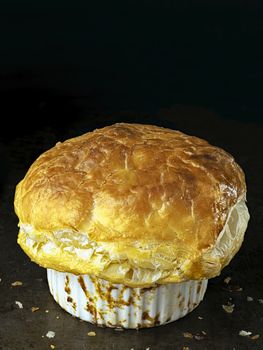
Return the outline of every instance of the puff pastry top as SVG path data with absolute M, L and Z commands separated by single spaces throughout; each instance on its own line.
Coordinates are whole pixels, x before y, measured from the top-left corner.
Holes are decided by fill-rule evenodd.
M 130 124 L 120 123 L 100 129 L 60 143 L 40 156 L 29 169 L 25 177 L 17 186 L 15 198 L 15 210 L 20 220 L 19 243 L 32 260 L 45 267 L 81 274 L 92 274 L 116 282 L 136 286 L 146 286 L 154 284 L 213 277 L 229 262 L 241 245 L 249 217 L 245 202 L 246 186 L 243 172 L 231 155 L 201 139 L 168 129 L 150 125 Z M 218 245 L 224 234 L 222 246 Z

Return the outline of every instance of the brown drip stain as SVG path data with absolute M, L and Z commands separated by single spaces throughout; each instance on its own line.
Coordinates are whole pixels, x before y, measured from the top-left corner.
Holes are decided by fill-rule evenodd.
M 93 277 L 89 276 L 90 279 L 94 285 L 95 291 L 99 298 L 106 302 L 108 308 L 112 310 L 116 308 L 120 308 L 133 305 L 136 307 L 139 307 L 136 303 L 141 296 L 136 293 L 136 289 L 130 289 L 131 293 L 127 301 L 124 296 L 125 291 L 130 288 L 124 285 L 119 290 L 116 300 L 112 294 L 112 290 L 118 290 L 118 287 L 113 284 L 109 285 L 104 285 L 100 280 Z M 97 297 L 90 294 L 86 287 L 83 277 L 79 275 L 78 281 L 87 299 L 86 309 L 92 316 L 93 322 L 98 324 L 98 321 L 104 321 L 104 317 L 105 311 L 101 312 L 97 306 Z M 114 327 L 123 327 L 123 320 L 118 322 Z M 152 321 L 158 324 L 158 319 Z M 113 327 L 113 325 L 108 322 L 107 324 Z
M 92 276 L 89 276 L 90 279 L 95 286 L 96 292 L 100 295 L 103 293 L 102 288 L 98 280 Z
M 183 298 L 181 298 L 179 304 L 179 308 L 182 308 L 185 302 L 185 299 Z
M 140 290 L 140 294 L 143 295 L 144 293 L 154 291 L 158 286 L 157 285 L 155 286 L 143 288 Z
M 104 286 L 100 283 L 100 281 L 92 277 L 90 277 L 95 287 L 96 291 L 96 292 L 100 297 L 103 300 L 108 304 L 108 307 L 112 309 L 116 307 L 121 307 L 121 305 L 124 305 L 129 306 L 131 302 L 130 297 L 128 302 L 124 300 L 123 295 L 125 291 L 128 288 L 124 285 L 119 294 L 118 299 L 115 299 L 112 294 L 112 290 L 119 290 L 117 289 L 119 288 L 114 285 Z
M 97 322 L 97 310 L 95 306 L 94 300 L 90 295 L 87 289 L 86 290 L 86 286 L 82 276 L 79 276 L 78 279 L 78 281 L 82 289 L 88 300 L 87 304 L 86 305 L 86 310 L 92 315 L 94 323 L 95 322 Z
M 190 299 L 188 302 L 188 309 L 189 309 L 193 310 L 197 305 L 197 303 L 192 303 Z
M 116 328 L 114 329 L 119 328 L 124 328 L 124 325 L 127 320 L 125 319 L 121 321 L 119 321 L 115 324 L 114 325 L 109 321 L 107 322 L 107 326 L 109 327 Z
M 102 290 L 100 286 L 99 285 L 98 291 L 100 291 L 99 296 L 106 301 L 109 306 L 109 308 L 114 308 L 115 304 L 116 306 L 116 301 L 111 294 L 112 290 L 117 290 L 118 288 L 113 285 L 111 285 L 107 287 L 105 291 Z
M 96 322 L 98 318 L 96 317 L 98 316 L 96 307 L 94 306 L 93 299 L 91 298 L 89 298 L 89 300 L 86 305 L 86 309 L 92 316 L 94 321 Z
M 199 304 L 197 303 L 193 303 L 192 305 L 193 309 Z
M 124 285 L 120 291 L 119 293 L 118 300 L 114 300 L 115 302 L 115 305 L 112 306 L 114 307 L 116 305 L 117 307 L 128 306 L 132 305 L 133 301 L 133 295 L 131 295 L 127 301 L 124 299 L 124 295 L 125 291 L 129 288 Z
M 69 286 L 69 278 L 67 274 L 66 277 L 65 288 L 64 289 L 67 294 L 70 294 L 71 292 L 71 290 Z
M 78 281 L 82 289 L 86 296 L 87 296 L 87 290 L 82 276 L 79 276 L 78 279 Z
M 123 285 L 119 293 L 119 297 L 118 297 L 121 301 L 123 299 L 125 291 L 126 291 L 127 287 L 124 285 Z
M 83 291 L 86 296 L 87 300 L 86 309 L 92 316 L 94 324 L 95 323 L 97 323 L 98 319 L 99 318 L 101 318 L 103 321 L 104 319 L 104 315 L 102 311 L 97 310 L 96 305 L 97 298 L 95 297 L 91 297 L 91 296 L 86 288 L 86 286 L 82 276 L 78 276 L 78 281 Z
M 160 324 L 159 317 L 159 312 L 153 319 L 153 316 L 152 318 L 147 311 L 143 312 L 142 317 L 142 318 L 144 321 L 148 321 L 149 323 L 146 324 L 146 327 L 151 327 L 156 326 Z
M 198 284 L 197 291 L 198 295 L 200 293 L 202 282 L 200 282 Z
M 72 307 L 76 312 L 76 302 L 73 301 L 72 297 L 68 296 L 67 299 L 68 302 L 71 303 L 72 303 Z

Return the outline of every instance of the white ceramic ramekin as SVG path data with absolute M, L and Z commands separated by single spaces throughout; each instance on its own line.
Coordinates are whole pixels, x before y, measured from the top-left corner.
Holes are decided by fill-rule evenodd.
M 70 273 L 64 273 L 49 269 L 48 268 L 47 273 L 50 291 L 57 303 L 64 309 L 71 314 L 81 319 L 101 326 L 131 328 L 142 328 L 162 325 L 177 320 L 193 310 L 202 300 L 207 287 L 207 280 L 191 281 L 161 285 L 149 288 L 133 288 L 120 284 L 114 284 L 105 280 L 86 275 L 82 275 L 78 276 Z

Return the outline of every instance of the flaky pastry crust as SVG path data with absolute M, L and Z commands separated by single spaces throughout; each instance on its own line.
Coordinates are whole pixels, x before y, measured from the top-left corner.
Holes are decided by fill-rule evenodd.
M 156 283 L 178 282 L 189 279 L 209 278 L 219 274 L 224 265 L 229 262 L 241 245 L 249 216 L 245 205 L 246 185 L 243 171 L 229 154 L 201 139 L 168 129 L 147 125 L 121 123 L 106 127 L 60 143 L 40 156 L 32 165 L 24 178 L 17 186 L 15 198 L 15 210 L 20 220 L 21 227 L 18 242 L 29 256 L 36 262 L 45 267 L 81 274 L 93 274 L 120 283 L 136 286 L 146 286 Z M 242 232 L 223 243 L 230 245 L 223 256 L 212 253 L 220 234 L 224 229 L 234 207 L 242 202 L 243 224 Z M 84 258 L 76 254 L 76 249 L 89 249 L 93 247 L 93 255 Z M 86 243 L 81 245 L 77 237 L 87 237 Z M 74 249 L 66 248 L 64 242 L 68 239 Z M 53 247 L 47 248 L 49 242 L 54 242 Z

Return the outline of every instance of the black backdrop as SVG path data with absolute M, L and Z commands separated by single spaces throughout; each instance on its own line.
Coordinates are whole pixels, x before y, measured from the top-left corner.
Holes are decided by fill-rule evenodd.
M 80 117 L 98 113 L 106 115 L 130 111 L 134 114 L 138 112 L 153 116 L 163 108 L 179 105 L 201 106 L 217 112 L 223 118 L 240 119 L 260 122 L 263 114 L 262 94 L 263 90 L 263 52 L 262 48 L 263 30 L 262 1 L 191 1 L 152 0 L 132 1 L 128 0 L 123 2 L 100 1 L 1 1 L 0 22 L 1 32 L 0 55 L 0 70 L 1 114 L 9 124 L 10 135 L 14 135 L 16 129 L 21 132 L 43 125 L 56 124 L 59 129 Z M 21 119 L 14 124 L 13 119 L 17 115 Z M 28 122 L 33 115 L 34 123 Z

